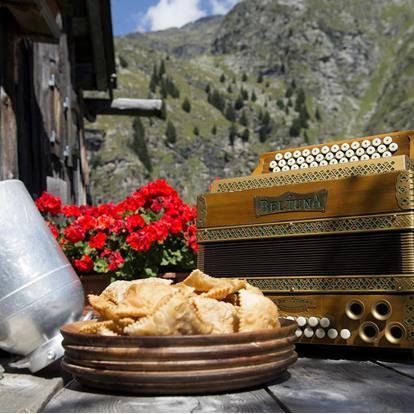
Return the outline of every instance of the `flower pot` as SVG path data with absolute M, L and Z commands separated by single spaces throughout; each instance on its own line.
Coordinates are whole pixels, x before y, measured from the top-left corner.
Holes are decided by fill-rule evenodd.
M 93 274 L 89 275 L 79 275 L 85 294 L 85 298 L 89 294 L 99 295 L 111 282 L 110 280 L 110 276 L 103 274 Z

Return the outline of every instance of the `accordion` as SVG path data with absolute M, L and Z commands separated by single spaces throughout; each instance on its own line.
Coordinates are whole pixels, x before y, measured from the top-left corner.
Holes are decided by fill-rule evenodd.
M 260 158 L 258 166 L 251 176 L 218 180 L 212 184 L 210 192 L 199 196 L 197 200 L 197 240 L 199 244 L 198 268 L 215 277 L 245 277 L 253 285 L 258 287 L 278 305 L 281 316 L 295 319 L 299 325 L 296 333 L 299 343 L 407 349 L 414 349 L 414 168 L 411 161 L 414 157 L 414 131 L 402 131 L 356 139 L 265 153 Z

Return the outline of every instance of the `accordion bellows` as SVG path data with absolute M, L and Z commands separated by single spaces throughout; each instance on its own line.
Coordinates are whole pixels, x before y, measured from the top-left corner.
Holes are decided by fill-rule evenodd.
M 302 342 L 338 345 L 370 346 L 412 349 L 414 339 L 414 177 L 412 160 L 414 156 L 414 131 L 403 131 L 344 141 L 266 153 L 260 157 L 259 165 L 251 176 L 214 181 L 210 192 L 199 196 L 197 208 L 197 239 L 200 246 L 198 265 L 204 271 L 216 277 L 244 277 L 267 293 L 277 303 L 282 314 L 298 321 L 297 339 Z

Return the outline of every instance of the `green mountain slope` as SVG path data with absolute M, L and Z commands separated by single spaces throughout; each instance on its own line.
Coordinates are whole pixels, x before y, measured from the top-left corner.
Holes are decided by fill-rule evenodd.
M 206 190 L 213 179 L 251 174 L 262 152 L 285 147 L 411 127 L 414 66 L 413 62 L 414 32 L 410 24 L 414 16 L 414 6 L 411 0 L 349 0 L 338 2 L 326 0 L 244 0 L 226 16 L 203 19 L 179 29 L 120 37 L 115 40 L 118 62 L 119 88 L 114 95 L 126 97 L 158 97 L 166 94 L 166 120 L 101 117 L 91 127 L 106 130 L 105 142 L 99 152 L 92 154 L 92 191 L 95 201 L 118 200 L 149 180 L 158 177 L 166 178 L 190 202 L 194 202 L 196 195 Z

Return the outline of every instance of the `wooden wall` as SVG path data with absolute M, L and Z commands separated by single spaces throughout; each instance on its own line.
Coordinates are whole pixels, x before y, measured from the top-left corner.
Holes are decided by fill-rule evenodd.
M 70 47 L 70 35 L 63 22 L 63 31 L 58 44 L 35 43 L 20 36 L 18 27 L 9 13 L 0 7 L 0 180 L 15 178 L 22 180 L 34 198 L 38 197 L 45 189 L 60 195 L 66 201 L 81 204 L 87 202 L 88 174 L 84 137 L 83 117 L 79 97 L 73 86 L 73 73 L 71 64 L 74 54 Z

